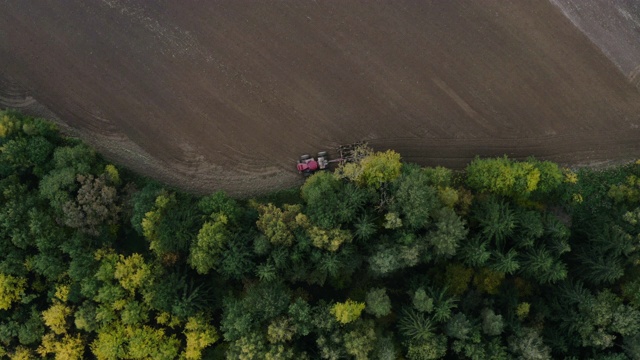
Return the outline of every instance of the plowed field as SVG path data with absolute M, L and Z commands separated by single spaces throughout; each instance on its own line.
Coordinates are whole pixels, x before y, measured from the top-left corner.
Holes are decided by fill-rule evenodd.
M 61 118 L 69 132 L 82 136 L 114 160 L 128 164 L 131 168 L 187 189 L 203 192 L 224 189 L 234 194 L 250 194 L 292 185 L 300 181 L 295 169 L 296 157 L 359 140 L 367 140 L 377 149 L 395 148 L 406 160 L 428 165 L 462 166 L 475 155 L 536 156 L 569 164 L 617 161 L 640 156 L 640 92 L 612 61 L 554 5 L 544 1 L 398 1 L 268 1 L 99 1 L 29 2 L 4 0 L 0 18 L 0 103 Z

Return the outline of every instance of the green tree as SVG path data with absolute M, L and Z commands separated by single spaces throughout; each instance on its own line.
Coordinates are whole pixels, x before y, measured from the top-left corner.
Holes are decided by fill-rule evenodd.
M 435 322 L 442 323 L 447 321 L 451 318 L 454 309 L 458 308 L 458 299 L 453 296 L 449 294 L 447 288 L 438 289 L 431 286 L 428 290 L 429 296 L 433 299 L 434 307 L 432 318 Z
M 528 160 L 533 162 L 540 173 L 540 179 L 538 183 L 537 191 L 542 194 L 548 194 L 557 189 L 561 185 L 564 178 L 564 174 L 557 164 L 549 161 L 542 161 Z
M 576 330 L 582 341 L 582 346 L 591 346 L 602 349 L 608 348 L 614 346 L 614 340 L 619 336 L 633 336 L 640 333 L 640 311 L 627 305 L 624 305 L 620 298 L 607 289 L 598 293 L 595 297 L 589 296 L 578 304 L 578 316 L 574 319 L 575 323 L 568 325 Z
M 366 321 L 359 321 L 355 324 L 354 329 L 348 332 L 344 336 L 344 345 L 347 353 L 357 360 L 366 360 L 370 358 L 369 355 L 375 347 L 376 337 L 373 321 L 370 320 Z
M 269 241 L 274 245 L 291 246 L 295 238 L 292 231 L 298 227 L 296 220 L 296 216 L 300 213 L 301 209 L 299 205 L 286 205 L 281 209 L 270 203 L 266 205 L 258 205 L 257 209 L 260 215 L 257 224 L 258 229 L 263 232 Z
M 48 200 L 53 208 L 61 210 L 64 204 L 72 200 L 72 196 L 79 188 L 76 178 L 78 174 L 91 174 L 92 168 L 96 163 L 95 152 L 83 144 L 78 145 L 61 147 L 56 148 L 53 155 L 53 161 L 54 167 L 50 172 L 43 176 L 39 184 L 39 188 L 41 196 Z
M 403 225 L 402 219 L 400 218 L 396 212 L 390 212 L 386 214 L 385 215 L 385 221 L 383 225 L 384 229 L 389 229 L 391 230 L 401 228 Z
M 553 256 L 548 250 L 543 247 L 539 247 L 539 248 L 531 250 L 526 254 L 521 262 L 522 264 L 521 270 L 523 274 L 528 276 L 542 284 L 553 283 L 565 279 L 567 276 L 567 269 L 565 264 L 561 262 L 558 258 Z
M 313 327 L 313 316 L 311 307 L 308 302 L 300 298 L 298 298 L 288 306 L 287 315 L 291 318 L 296 329 L 296 332 L 302 336 L 306 336 L 312 331 Z
M 0 172 L 15 173 L 22 174 L 30 172 L 40 178 L 50 170 L 50 160 L 58 138 L 57 130 L 54 124 L 22 115 L 16 112 L 8 111 L 0 111 L 0 162 L 4 170 Z
M 407 343 L 407 358 L 411 360 L 420 360 L 439 359 L 444 357 L 447 352 L 447 338 L 443 335 L 434 335 L 422 340 L 412 340 Z
M 132 227 L 138 234 L 142 236 L 145 233 L 142 226 L 143 220 L 148 212 L 153 210 L 156 204 L 156 200 L 163 190 L 161 186 L 157 183 L 149 181 L 141 189 L 133 194 L 130 201 L 132 205 L 130 222 Z
M 623 347 L 626 353 L 630 359 L 636 359 L 640 358 L 640 335 L 633 336 L 626 336 L 624 339 L 624 343 Z
M 77 258 L 76 254 L 80 252 L 86 252 L 86 249 L 91 246 L 83 241 L 83 236 L 79 234 L 71 234 L 57 223 L 55 218 L 48 207 L 35 206 L 28 211 L 28 219 L 24 219 L 29 229 L 28 235 L 34 242 L 38 252 L 33 252 L 33 257 L 28 261 L 34 272 L 45 277 L 50 280 L 55 281 L 74 265 L 75 267 Z M 70 263 L 69 257 L 73 255 Z
M 223 313 L 220 328 L 226 341 L 235 341 L 252 332 L 256 331 L 261 327 L 266 326 L 274 319 L 286 313 L 290 305 L 290 300 L 291 296 L 288 288 L 279 282 L 271 282 L 267 283 L 259 283 L 248 288 L 245 296 L 238 298 L 230 296 L 224 299 Z
M 19 316 L 20 320 L 20 324 L 18 330 L 18 340 L 21 345 L 34 345 L 38 343 L 44 335 L 45 331 L 44 323 L 40 313 L 36 307 L 37 306 L 33 306 L 29 309 L 24 309 L 24 312 L 20 311 L 24 316 Z
M 257 237 L 254 231 L 244 233 L 237 233 L 231 234 L 226 244 L 226 248 L 221 254 L 221 260 L 217 270 L 221 274 L 227 278 L 240 280 L 255 269 L 254 253 L 250 245 L 252 239 Z
M 1 241 L 6 254 L 9 255 L 13 249 L 18 250 L 25 250 L 30 246 L 34 245 L 35 239 L 31 236 L 29 226 L 29 214 L 32 209 L 42 207 L 42 202 L 29 189 L 26 184 L 22 184 L 20 178 L 14 174 L 8 177 L 0 180 L 0 199 L 3 205 L 0 209 L 0 231 Z
M 398 179 L 398 188 L 394 194 L 395 202 L 393 206 L 394 210 L 401 214 L 405 222 L 410 228 L 415 229 L 423 228 L 429 225 L 431 221 L 430 216 L 433 211 L 440 207 L 437 189 L 430 185 L 432 180 L 427 173 L 421 169 L 416 169 Z
M 354 223 L 354 237 L 358 240 L 366 241 L 371 239 L 377 232 L 378 228 L 374 220 L 372 215 L 365 213 L 356 219 Z
M 227 359 L 252 360 L 257 360 L 266 358 L 267 345 L 264 338 L 261 334 L 254 332 L 248 333 L 244 336 L 230 343 L 226 356 Z
M 482 325 L 482 329 L 485 334 L 489 336 L 496 336 L 500 335 L 503 331 L 505 326 L 502 316 L 497 314 L 491 309 L 486 308 L 481 311 Z
M 575 247 L 573 254 L 574 258 L 578 264 L 575 268 L 582 279 L 596 285 L 613 283 L 624 275 L 625 268 L 633 262 L 633 256 L 636 251 L 637 247 L 634 243 L 638 240 L 633 236 L 627 233 L 617 224 L 606 223 L 591 232 L 574 240 L 578 240 L 580 245 Z
M 399 344 L 395 340 L 392 335 L 383 335 L 377 337 L 376 345 L 372 355 L 373 359 L 386 360 L 395 360 L 399 358 L 400 354 L 399 349 L 398 350 Z
M 271 343 L 282 343 L 291 341 L 296 332 L 295 326 L 291 318 L 285 317 L 281 317 L 273 320 L 269 325 L 267 329 L 267 340 Z
M 551 354 L 551 349 L 546 345 L 545 345 L 543 340 L 538 333 L 534 329 L 524 327 L 517 334 L 509 338 L 509 350 L 520 359 L 527 360 L 548 360 L 552 359 Z
M 436 228 L 427 235 L 430 243 L 433 247 L 433 251 L 437 257 L 445 258 L 449 258 L 455 255 L 460 242 L 466 238 L 468 231 L 465 226 L 465 221 L 458 216 L 451 208 L 442 208 L 436 212 L 435 217 L 437 219 L 435 224 Z
M 366 305 L 366 311 L 371 314 L 379 318 L 388 315 L 391 311 L 392 308 L 390 299 L 386 292 L 386 288 L 373 288 L 368 291 L 365 299 Z
M 189 276 L 185 270 L 172 269 L 154 268 L 154 275 L 151 279 L 151 283 L 149 287 L 143 290 L 143 297 L 145 304 L 152 308 L 172 315 L 181 320 L 185 320 L 207 310 L 211 305 L 212 298 L 211 289 L 206 283 L 201 282 L 194 278 Z
M 457 253 L 460 258 L 466 265 L 474 267 L 480 267 L 484 265 L 488 261 L 491 256 L 491 252 L 488 250 L 489 246 L 488 242 L 481 236 L 476 235 L 465 241 Z
M 466 340 L 470 337 L 473 330 L 473 326 L 471 322 L 464 313 L 457 313 L 450 318 L 445 327 L 445 332 L 449 337 L 460 340 Z
M 517 246 L 521 248 L 529 248 L 534 246 L 536 240 L 541 238 L 545 232 L 545 225 L 542 216 L 539 212 L 530 210 L 519 209 L 516 211 L 517 225 L 517 229 L 514 234 L 518 241 Z
M 427 176 L 429 185 L 436 187 L 440 189 L 445 188 L 451 186 L 453 178 L 453 174 L 452 170 L 441 166 L 435 167 L 428 167 L 422 168 L 422 172 Z
M 74 313 L 74 323 L 76 328 L 88 332 L 93 332 L 97 330 L 98 324 L 96 320 L 96 308 L 95 304 L 91 301 L 86 301 L 81 305 L 80 305 Z
M 526 199 L 533 193 L 549 193 L 558 187 L 562 180 L 562 173 L 556 165 L 549 162 L 540 162 L 533 159 L 523 162 L 515 162 L 505 157 L 500 158 L 488 159 L 475 158 L 466 168 L 467 178 L 467 185 L 473 189 L 482 192 L 489 192 L 497 195 L 515 198 L 516 199 Z
M 496 247 L 500 249 L 504 249 L 506 240 L 513 235 L 517 224 L 517 219 L 514 212 L 509 204 L 503 201 L 499 201 L 494 198 L 490 198 L 489 200 L 480 204 L 474 212 L 473 216 L 479 223 L 482 233 L 487 239 L 495 241 Z
M 492 252 L 491 260 L 489 264 L 490 268 L 498 272 L 511 275 L 515 273 L 520 267 L 520 262 L 518 258 L 519 253 L 513 248 L 504 253 L 498 250 Z
M 414 292 L 412 300 L 413 307 L 417 310 L 421 312 L 425 312 L 430 313 L 434 310 L 434 301 L 427 293 L 423 288 L 419 288 Z
M 197 206 L 201 213 L 208 215 L 212 215 L 222 213 L 227 217 L 230 224 L 234 226 L 239 226 L 239 223 L 244 215 L 243 209 L 237 201 L 231 198 L 225 193 L 222 190 L 215 193 L 201 198 L 197 201 Z
M 152 208 L 145 214 L 141 224 L 144 237 L 150 242 L 149 247 L 164 263 L 173 264 L 181 257 L 188 254 L 189 249 L 202 225 L 202 219 L 195 200 L 191 195 L 162 191 L 157 197 Z
M 336 178 L 333 174 L 326 172 L 319 172 L 308 178 L 301 189 L 301 195 L 306 204 L 305 212 L 315 224 L 325 229 L 337 228 L 340 224 L 352 222 L 355 218 L 358 212 L 362 210 L 371 197 L 370 192 L 365 189 L 359 188 L 350 183 L 346 183 Z
M 226 216 L 222 214 L 213 214 L 211 220 L 204 223 L 197 236 L 196 241 L 192 244 L 190 254 L 188 260 L 189 264 L 200 274 L 206 274 L 213 269 L 217 269 L 220 265 L 224 251 L 229 240 L 230 234 L 227 228 L 228 220 Z
M 417 245 L 408 246 L 395 244 L 391 245 L 387 244 L 382 244 L 376 248 L 375 252 L 368 259 L 370 271 L 374 274 L 380 276 L 386 276 L 400 269 L 415 266 L 420 262 L 420 252 Z
M 425 341 L 433 337 L 433 332 L 435 325 L 432 320 L 425 313 L 416 311 L 413 309 L 405 309 L 398 321 L 398 329 L 403 336 L 408 340 L 418 342 Z

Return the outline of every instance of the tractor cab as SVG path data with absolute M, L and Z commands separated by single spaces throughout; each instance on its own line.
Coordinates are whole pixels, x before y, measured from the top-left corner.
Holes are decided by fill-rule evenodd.
M 310 156 L 306 154 L 301 156 L 297 164 L 297 170 L 305 176 L 309 176 L 313 173 L 318 170 L 322 170 L 326 169 L 329 163 L 327 153 L 323 151 L 318 153 L 317 160 Z

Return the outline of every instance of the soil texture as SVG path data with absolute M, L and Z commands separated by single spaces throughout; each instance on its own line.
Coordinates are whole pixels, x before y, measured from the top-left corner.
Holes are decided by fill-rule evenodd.
M 234 195 L 260 193 L 302 182 L 294 167 L 298 156 L 365 139 L 377 150 L 396 149 L 405 160 L 422 164 L 461 167 L 476 155 L 535 156 L 568 164 L 619 161 L 640 157 L 640 91 L 632 83 L 638 55 L 612 55 L 589 34 L 588 20 L 579 30 L 558 3 L 607 5 L 606 0 L 500 1 L 433 0 L 419 1 L 269 1 L 227 0 L 214 2 L 166 0 L 154 1 L 80 0 L 27 2 L 3 0 L 0 15 L 0 104 L 57 119 L 69 133 L 81 136 L 116 162 L 188 190 L 206 192 L 223 189 Z M 620 46 L 633 39 L 640 43 L 631 18 L 621 29 L 626 35 Z

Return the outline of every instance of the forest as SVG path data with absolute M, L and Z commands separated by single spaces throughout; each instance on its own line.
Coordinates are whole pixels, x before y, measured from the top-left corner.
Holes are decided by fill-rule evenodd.
M 360 160 L 309 177 L 301 187 L 250 199 L 233 199 L 221 192 L 198 197 L 141 177 L 109 162 L 79 140 L 61 135 L 54 124 L 10 111 L 0 113 L 0 357 L 12 359 L 382 359 L 386 360 L 461 359 L 559 359 L 640 360 L 640 162 L 604 169 L 567 169 L 549 161 L 475 158 L 463 172 L 404 163 L 395 151 L 377 152 L 363 146 Z

